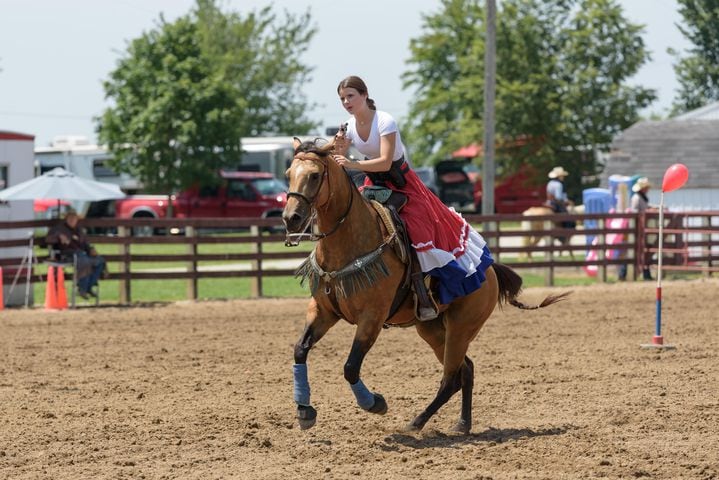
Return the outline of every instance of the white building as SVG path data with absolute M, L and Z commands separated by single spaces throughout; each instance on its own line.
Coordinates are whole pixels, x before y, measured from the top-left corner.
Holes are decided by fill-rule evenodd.
M 614 174 L 631 176 L 639 175 L 648 177 L 653 186 L 649 193 L 650 203 L 658 204 L 663 175 L 667 168 L 676 163 L 683 163 L 689 169 L 689 179 L 684 187 L 665 196 L 665 203 L 671 210 L 719 210 L 719 101 L 701 108 L 667 120 L 638 122 L 617 136 L 612 143 L 611 150 L 606 159 L 603 175 L 603 185 L 607 185 L 609 176 Z
M 8 188 L 34 178 L 33 159 L 34 135 L 5 131 L 0 131 L 0 189 Z M 33 220 L 33 204 L 31 200 L 0 203 L 0 221 L 7 222 L 12 221 Z M 25 289 L 23 285 L 16 286 L 11 297 L 9 293 L 10 285 L 6 280 L 3 284 L 5 304 L 10 305 L 20 305 L 24 304 Z M 20 239 L 27 239 L 29 247 L 29 239 L 33 234 L 33 228 L 0 230 L 0 236 L 3 240 Z M 0 258 L 24 258 L 30 248 L 22 246 L 0 248 Z M 6 277 L 13 274 L 17 271 L 18 265 L 6 265 L 4 268 Z

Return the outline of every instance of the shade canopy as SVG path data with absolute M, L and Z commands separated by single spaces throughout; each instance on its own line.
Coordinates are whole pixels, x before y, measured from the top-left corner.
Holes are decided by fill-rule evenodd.
M 100 182 L 80 177 L 59 167 L 58 167 L 38 177 L 0 191 L 0 201 L 48 199 L 86 201 L 95 201 L 124 198 L 126 196 L 120 189 L 118 185 L 104 182 Z

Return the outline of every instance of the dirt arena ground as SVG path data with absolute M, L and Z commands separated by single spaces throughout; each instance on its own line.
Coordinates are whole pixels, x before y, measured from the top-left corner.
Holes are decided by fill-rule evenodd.
M 358 478 L 381 479 L 719 479 L 719 280 L 665 283 L 663 312 L 665 341 L 676 345 L 676 350 L 660 352 L 639 349 L 654 333 L 655 283 L 633 283 L 577 288 L 568 301 L 543 310 L 526 312 L 509 307 L 496 311 L 469 351 L 475 362 L 474 427 L 468 436 L 450 432 L 459 414 L 459 394 L 418 434 L 403 434 L 403 427 L 430 402 L 439 383 L 440 366 L 412 328 L 385 330 L 364 363 L 364 383 L 387 398 L 390 411 L 383 417 L 361 412 L 342 376 L 354 329 L 344 323 L 331 331 L 309 355 L 313 405 L 318 409 L 318 423 L 311 431 L 298 429 L 292 398 L 292 347 L 304 325 L 305 299 L 182 303 L 129 308 L 88 308 L 75 311 L 7 310 L 0 313 L 0 478 L 15 479 L 347 479 Z M 521 299 L 534 304 L 552 289 L 529 289 Z

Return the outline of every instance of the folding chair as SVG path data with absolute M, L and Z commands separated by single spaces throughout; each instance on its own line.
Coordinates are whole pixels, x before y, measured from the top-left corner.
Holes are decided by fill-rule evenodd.
M 52 266 L 62 268 L 66 273 L 70 268 L 72 273 L 71 290 L 71 300 L 70 304 L 71 308 L 75 308 L 76 304 L 76 299 L 78 287 L 77 264 L 78 261 L 77 254 L 73 254 L 72 259 L 63 258 L 59 250 L 52 248 L 52 246 L 48 245 L 49 257 L 45 262 L 48 266 Z M 92 292 L 95 300 L 95 306 L 99 305 L 100 290 L 98 283 Z

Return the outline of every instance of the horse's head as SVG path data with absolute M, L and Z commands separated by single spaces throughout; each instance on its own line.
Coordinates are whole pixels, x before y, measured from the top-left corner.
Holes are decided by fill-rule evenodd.
M 308 141 L 303 143 L 295 137 L 294 142 L 294 158 L 286 173 L 289 185 L 287 203 L 283 211 L 282 218 L 288 233 L 300 233 L 306 229 L 311 219 L 313 210 L 328 203 L 330 191 L 327 180 L 330 168 L 337 166 L 331 160 L 330 155 L 334 147 L 333 143 L 318 145 L 316 141 Z

